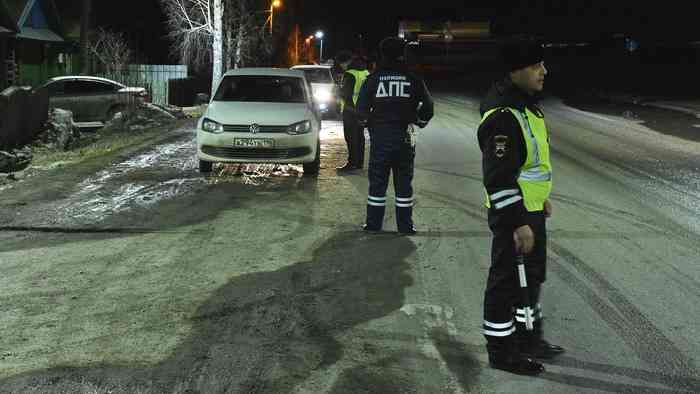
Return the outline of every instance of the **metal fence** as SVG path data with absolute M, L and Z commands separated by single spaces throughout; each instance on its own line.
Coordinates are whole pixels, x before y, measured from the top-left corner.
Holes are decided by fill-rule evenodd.
M 169 80 L 186 78 L 188 75 L 188 69 L 186 65 L 129 65 L 121 69 L 98 71 L 94 75 L 119 82 L 130 87 L 142 87 L 148 89 L 152 102 L 158 104 L 168 104 L 169 90 Z

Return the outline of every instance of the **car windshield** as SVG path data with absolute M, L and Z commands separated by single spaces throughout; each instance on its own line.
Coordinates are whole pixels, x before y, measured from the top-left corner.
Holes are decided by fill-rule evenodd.
M 269 102 L 292 103 L 306 103 L 303 87 L 303 79 L 295 77 L 271 76 L 227 76 L 222 81 L 219 86 L 214 98 L 215 101 L 247 102 Z
M 325 68 L 306 68 L 302 69 L 308 81 L 312 83 L 333 83 L 333 81 L 329 69 Z

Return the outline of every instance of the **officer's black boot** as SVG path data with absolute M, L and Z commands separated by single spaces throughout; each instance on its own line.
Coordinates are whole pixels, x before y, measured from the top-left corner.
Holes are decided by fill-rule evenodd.
M 416 229 L 413 225 L 413 207 L 403 207 L 399 205 L 408 205 L 408 203 L 399 201 L 399 199 L 397 196 L 396 205 L 396 227 L 401 234 L 411 235 L 416 233 Z M 413 204 L 412 202 L 409 204 Z
M 565 350 L 560 346 L 551 344 L 547 341 L 543 339 L 543 324 L 541 319 L 534 322 L 532 331 L 527 331 L 524 324 L 520 323 L 516 324 L 516 339 L 521 353 L 529 357 L 540 359 L 551 359 L 565 352 Z
M 385 206 L 376 206 L 367 204 L 367 215 L 365 224 L 362 229 L 367 232 L 378 232 L 382 230 L 383 220 L 384 215 L 385 211 Z
M 417 233 L 412 220 L 412 198 L 408 198 L 402 199 L 398 196 L 396 199 L 396 211 L 397 229 L 400 234 L 413 235 Z
M 519 353 L 518 347 L 512 335 L 505 337 L 498 337 L 486 336 L 487 340 L 487 348 L 489 360 L 489 364 L 492 368 L 502 370 L 516 374 L 523 375 L 537 375 L 544 371 L 544 366 L 540 363 Z

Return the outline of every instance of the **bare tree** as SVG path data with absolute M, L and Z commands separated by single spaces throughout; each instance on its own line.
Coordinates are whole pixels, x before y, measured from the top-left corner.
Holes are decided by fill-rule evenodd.
M 212 92 L 222 75 L 223 57 L 223 26 L 222 22 L 225 10 L 223 0 L 160 0 L 166 15 L 173 52 L 177 53 L 181 61 L 192 66 L 196 69 L 201 69 L 208 64 L 212 64 Z
M 90 33 L 86 46 L 91 58 L 97 62 L 101 70 L 108 75 L 114 75 L 125 68 L 132 59 L 133 53 L 123 34 L 102 28 L 98 29 Z
M 80 33 L 80 41 L 82 61 L 82 73 L 87 74 L 90 72 L 89 67 L 90 62 L 89 58 L 88 37 L 90 29 L 90 20 L 92 0 L 82 0 L 82 11 Z
M 227 0 L 235 4 L 227 5 L 227 14 L 225 18 L 227 56 L 227 67 L 237 67 L 251 66 L 268 63 L 272 52 L 271 37 L 265 30 L 264 25 L 267 10 L 258 10 L 261 1 L 249 0 Z

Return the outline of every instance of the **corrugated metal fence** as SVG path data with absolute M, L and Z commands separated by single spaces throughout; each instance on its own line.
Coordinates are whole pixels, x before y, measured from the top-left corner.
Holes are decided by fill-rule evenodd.
M 167 104 L 169 95 L 169 80 L 186 78 L 188 75 L 188 69 L 186 65 L 129 65 L 124 68 L 113 70 L 107 70 L 95 73 L 95 76 L 110 79 L 131 87 L 144 87 L 149 91 L 152 101 L 157 104 Z

